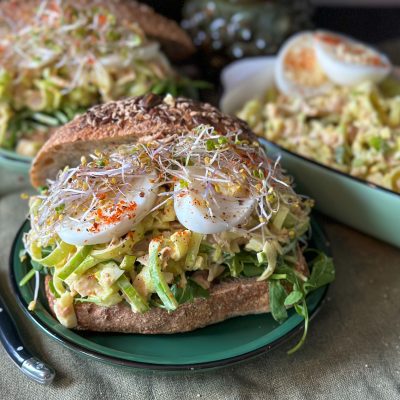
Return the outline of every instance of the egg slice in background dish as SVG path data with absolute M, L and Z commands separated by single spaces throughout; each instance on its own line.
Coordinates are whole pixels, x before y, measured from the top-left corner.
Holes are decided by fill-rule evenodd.
M 285 42 L 278 53 L 275 68 L 275 79 L 279 90 L 286 95 L 291 95 L 312 96 L 327 91 L 333 86 L 319 64 L 314 47 L 313 33 L 309 31 L 305 31 L 295 35 Z
M 246 58 L 239 60 L 233 62 L 226 66 L 221 72 L 220 80 L 223 87 L 225 91 L 229 91 L 240 85 L 241 82 L 246 81 L 253 76 L 258 74 L 263 71 L 269 71 L 275 62 L 275 56 L 260 56 L 256 57 Z
M 390 72 L 392 67 L 388 57 L 363 43 L 347 36 L 327 31 L 316 31 L 314 34 L 314 45 L 318 61 L 328 78 L 337 84 L 347 86 L 356 85 L 366 80 L 375 82 L 379 82 L 385 78 Z
M 252 72 L 248 74 L 242 71 L 241 76 L 246 76 L 240 81 L 233 79 L 231 72 L 236 71 L 243 66 L 246 70 L 251 60 L 243 60 L 243 62 L 237 62 L 238 64 L 228 73 L 224 75 L 224 92 L 220 101 L 220 108 L 225 112 L 232 114 L 242 107 L 243 103 L 251 100 L 255 98 L 259 98 L 261 99 L 265 96 L 265 92 L 267 88 L 275 87 L 275 80 L 274 73 L 276 61 L 274 57 L 265 57 L 263 61 L 258 59 L 255 67 L 248 69 Z
M 217 189 L 212 179 L 208 180 L 206 176 L 206 169 L 198 167 L 186 167 L 187 181 L 187 187 L 182 187 L 182 182 L 177 182 L 175 186 L 174 207 L 177 218 L 184 227 L 194 232 L 205 234 L 213 234 L 222 232 L 237 227 L 241 224 L 245 223 L 251 214 L 255 206 L 256 200 L 248 197 L 241 197 L 226 193 L 221 193 L 221 189 Z M 222 184 L 226 186 L 224 192 L 231 190 L 234 185 L 226 184 Z
M 67 243 L 78 246 L 100 244 L 109 242 L 114 238 L 118 238 L 133 230 L 135 226 L 146 216 L 153 207 L 157 197 L 156 178 L 155 174 L 136 178 L 132 180 L 130 189 L 123 195 L 117 192 L 116 195 L 120 194 L 119 199 L 104 200 L 91 215 L 88 216 L 87 221 L 81 222 L 78 221 L 80 216 L 69 217 L 68 215 L 64 216 L 63 222 L 55 229 L 60 238 Z

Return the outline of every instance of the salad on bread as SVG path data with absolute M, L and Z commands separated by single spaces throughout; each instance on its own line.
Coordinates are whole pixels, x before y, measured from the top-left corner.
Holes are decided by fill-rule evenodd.
M 290 178 L 282 172 L 278 161 L 271 161 L 255 138 L 239 129 L 222 131 L 211 125 L 200 124 L 192 128 L 176 127 L 176 131 L 157 139 L 129 141 L 104 147 L 82 156 L 78 165 L 64 167 L 38 194 L 30 199 L 30 231 L 23 236 L 26 251 L 33 267 L 20 284 L 25 284 L 35 276 L 39 286 L 39 271 L 48 276 L 47 284 L 54 301 L 54 312 L 59 321 L 68 328 L 80 326 L 75 309 L 76 304 L 90 303 L 100 307 L 114 307 L 123 303 L 128 304 L 133 313 L 147 313 L 160 308 L 171 314 L 187 302 L 206 301 L 213 287 L 221 283 L 244 279 L 250 282 L 266 282 L 265 292 L 273 318 L 281 322 L 287 318 L 287 308 L 293 306 L 308 321 L 306 295 L 311 291 L 334 280 L 333 260 L 319 251 L 308 266 L 304 256 L 310 231 L 310 212 L 314 201 L 294 192 Z M 168 96 L 161 105 L 172 109 L 175 100 Z M 34 309 L 38 299 L 34 299 L 29 308 Z

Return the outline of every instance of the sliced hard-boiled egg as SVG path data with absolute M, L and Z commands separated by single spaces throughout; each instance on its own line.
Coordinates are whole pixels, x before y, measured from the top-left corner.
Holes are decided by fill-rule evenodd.
M 326 31 L 316 31 L 314 34 L 314 42 L 317 59 L 323 70 L 330 80 L 340 85 L 351 86 L 366 80 L 378 82 L 385 78 L 391 72 L 391 64 L 388 58 L 374 49 L 352 38 L 339 34 Z
M 108 199 L 99 204 L 91 216 L 88 217 L 87 221 L 79 222 L 79 216 L 65 216 L 62 222 L 56 230 L 60 238 L 67 243 L 78 246 L 100 244 L 109 242 L 114 238 L 119 238 L 134 229 L 135 225 L 141 221 L 153 207 L 157 196 L 157 190 L 155 186 L 156 176 L 149 175 L 134 179 L 131 183 L 129 191 L 120 196 L 119 200 L 112 199 Z
M 305 31 L 292 36 L 281 48 L 277 56 L 277 61 L 275 67 L 275 79 L 279 90 L 286 95 L 294 95 L 309 96 L 324 92 L 329 89 L 332 85 L 318 62 L 314 45 L 313 32 Z
M 174 208 L 178 220 L 184 227 L 194 232 L 205 234 L 213 234 L 228 230 L 243 224 L 249 217 L 253 210 L 256 203 L 254 199 L 239 197 L 229 194 L 225 194 L 216 191 L 211 182 L 207 179 L 205 169 L 200 167 L 187 167 L 187 180 L 189 181 L 187 187 L 182 188 L 179 182 L 175 184 Z

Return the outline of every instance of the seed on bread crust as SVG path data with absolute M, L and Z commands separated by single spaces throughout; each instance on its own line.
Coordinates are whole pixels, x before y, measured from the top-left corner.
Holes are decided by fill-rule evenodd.
M 46 184 L 46 179 L 54 179 L 58 171 L 68 165 L 72 166 L 78 164 L 82 156 L 87 154 L 96 149 L 101 149 L 111 145 L 116 145 L 135 142 L 146 142 L 165 139 L 177 133 L 187 132 L 202 124 L 211 125 L 222 135 L 228 132 L 236 132 L 251 140 L 255 140 L 255 136 L 245 122 L 237 118 L 223 113 L 208 103 L 200 103 L 184 98 L 172 99 L 170 95 L 163 98 L 153 94 L 147 95 L 111 102 L 95 106 L 82 115 L 57 130 L 44 145 L 33 161 L 31 172 L 31 181 L 34 187 Z

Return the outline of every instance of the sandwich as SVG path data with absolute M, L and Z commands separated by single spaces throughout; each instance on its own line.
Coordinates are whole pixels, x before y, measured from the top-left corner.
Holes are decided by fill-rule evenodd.
M 270 161 L 246 123 L 232 116 L 225 115 L 211 105 L 182 98 L 150 94 L 96 106 L 56 131 L 38 153 L 31 167 L 31 182 L 41 193 L 30 199 L 30 231 L 24 235 L 25 248 L 33 267 L 21 284 L 33 277 L 40 283 L 40 272 L 45 275 L 44 281 L 49 307 L 60 323 L 71 329 L 146 334 L 167 334 L 190 331 L 237 316 L 270 312 L 279 323 L 287 318 L 287 308 L 292 306 L 308 321 L 306 294 L 334 279 L 333 260 L 320 252 L 308 263 L 304 256 L 309 231 L 312 200 L 294 193 L 290 178 L 282 172 L 278 161 Z M 32 310 L 37 302 L 35 298 L 29 306 Z
M 157 14 L 150 8 L 135 1 L 121 0 L 84 0 L 80 1 L 64 0 L 45 1 L 41 0 L 7 0 L 0 2 L 0 147 L 13 151 L 21 155 L 32 157 L 56 128 L 72 119 L 92 105 L 125 97 L 141 95 L 150 91 L 160 92 L 183 90 L 188 80 L 178 75 L 169 62 L 182 60 L 195 52 L 189 36 L 175 23 Z

